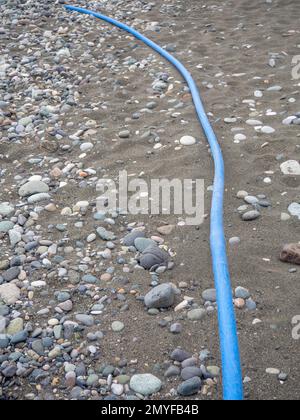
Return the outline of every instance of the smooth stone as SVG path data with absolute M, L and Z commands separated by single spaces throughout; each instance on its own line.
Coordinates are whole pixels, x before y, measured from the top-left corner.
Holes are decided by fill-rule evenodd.
M 18 277 L 21 271 L 19 267 L 13 267 L 3 273 L 2 276 L 5 282 L 10 282 Z
M 77 321 L 86 326 L 93 326 L 94 324 L 94 317 L 89 315 L 83 314 L 77 314 L 75 317 Z
M 134 246 L 135 246 L 135 240 L 138 238 L 145 238 L 145 233 L 142 231 L 136 230 L 126 235 L 123 239 L 123 245 L 127 247 Z
M 20 298 L 21 294 L 20 289 L 14 284 L 9 283 L 1 285 L 0 286 L 0 297 L 7 305 L 11 305 L 16 303 Z
M 190 359 L 192 355 L 189 353 L 181 349 L 177 348 L 171 353 L 170 358 L 175 361 L 180 362 L 182 362 L 186 360 L 186 359 Z
M 258 203 L 259 201 L 257 197 L 251 196 L 246 196 L 244 199 L 244 201 L 248 204 L 253 205 Z
M 261 132 L 265 134 L 271 134 L 275 132 L 275 129 L 269 126 L 264 126 L 261 128 Z
M 133 391 L 137 393 L 145 396 L 149 396 L 158 392 L 159 392 L 162 386 L 162 383 L 159 378 L 158 378 L 151 374 L 135 374 L 137 375 L 133 375 L 130 381 L 130 387 Z
M 28 182 L 22 186 L 21 186 L 19 190 L 19 194 L 21 197 L 25 197 L 40 193 L 45 193 L 49 192 L 49 189 L 48 185 L 41 181 L 32 181 Z
M 202 293 L 202 297 L 204 301 L 212 302 L 216 302 L 217 298 L 216 293 L 216 289 L 207 289 Z
M 246 299 L 250 298 L 251 295 L 250 294 L 249 290 L 246 289 L 242 287 L 237 287 L 235 290 L 235 297 L 238 298 L 246 300 Z
M 186 146 L 191 146 L 195 144 L 196 144 L 196 139 L 194 137 L 190 136 L 183 136 L 180 140 L 180 144 Z
M 123 323 L 119 321 L 114 321 L 111 326 L 113 331 L 115 332 L 119 332 L 123 331 L 125 327 Z
M 51 199 L 51 196 L 49 194 L 45 193 L 37 193 L 39 194 L 35 194 L 29 197 L 27 201 L 28 201 L 29 204 L 34 204 L 38 202 L 49 200 Z
M 300 165 L 298 161 L 294 160 L 290 160 L 285 162 L 280 165 L 281 170 L 284 175 L 300 175 Z
M 161 266 L 162 265 L 167 266 L 169 261 L 169 256 L 167 252 L 162 250 L 156 245 L 154 246 L 150 246 L 143 252 L 141 257 L 140 258 L 140 265 L 147 270 L 149 270 L 153 267 L 157 265 L 157 266 Z
M 239 133 L 240 134 L 236 134 L 234 137 L 234 140 L 238 142 L 243 141 L 245 141 L 247 139 L 246 135 Z
M 169 367 L 164 374 L 165 377 L 168 378 L 172 377 L 179 376 L 181 371 L 179 367 L 173 365 Z
M 261 216 L 260 213 L 256 210 L 252 210 L 248 212 L 247 212 L 242 215 L 242 220 L 245 221 L 253 221 L 257 219 Z
M 186 367 L 182 369 L 181 374 L 181 378 L 185 381 L 194 377 L 201 377 L 202 375 L 202 370 L 199 368 L 195 366 L 189 366 L 191 367 Z
M 13 229 L 14 225 L 15 224 L 9 221 L 2 221 L 4 222 L 0 222 L 0 232 L 5 233 L 9 232 L 8 231 Z
M 9 324 L 6 331 L 7 334 L 12 336 L 22 331 L 24 327 L 24 322 L 22 318 L 14 318 Z
M 189 320 L 194 321 L 198 321 L 203 320 L 206 315 L 206 311 L 204 309 L 198 308 L 197 309 L 193 309 L 187 313 L 187 316 Z
M 300 220 L 300 204 L 298 203 L 291 203 L 291 204 L 288 208 L 289 213 L 293 216 L 295 216 L 299 218 Z
M 130 136 L 130 131 L 128 130 L 124 130 L 119 133 L 119 138 L 124 139 L 128 139 Z
M 182 396 L 190 396 L 198 393 L 198 392 L 201 388 L 202 384 L 201 379 L 198 377 L 194 377 L 192 378 L 187 380 L 180 384 L 177 389 L 177 393 Z
M 134 242 L 134 245 L 137 250 L 142 253 L 150 246 L 155 246 L 156 244 L 153 240 L 145 238 L 136 238 Z
M 25 330 L 24 330 L 17 333 L 11 337 L 11 342 L 12 344 L 16 344 L 27 341 L 28 336 L 28 332 Z
M 175 300 L 175 296 L 173 287 L 169 284 L 162 284 L 160 285 L 155 287 L 147 293 L 144 299 L 145 305 L 149 308 L 167 308 L 173 305 Z
M 9 216 L 14 212 L 14 207 L 13 207 L 7 203 L 0 203 L 0 215 L 4 217 L 8 217 Z

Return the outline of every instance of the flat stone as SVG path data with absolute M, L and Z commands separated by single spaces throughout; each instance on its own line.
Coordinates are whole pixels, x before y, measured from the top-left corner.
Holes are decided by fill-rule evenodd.
M 252 210 L 248 212 L 247 212 L 242 215 L 242 220 L 245 221 L 253 221 L 257 219 L 262 215 L 259 214 L 261 213 L 256 210 Z
M 289 213 L 293 216 L 295 216 L 299 218 L 300 220 L 300 204 L 298 203 L 291 203 L 289 207 L 288 208 Z
M 177 393 L 182 396 L 190 396 L 198 393 L 198 392 L 201 388 L 202 384 L 201 379 L 198 377 L 194 377 L 192 378 L 187 380 L 180 384 L 177 389 Z
M 181 372 L 181 377 L 183 380 L 187 380 L 192 378 L 195 377 L 201 377 L 202 375 L 202 370 L 199 368 L 195 366 L 191 366 L 189 367 L 185 367 Z
M 12 344 L 16 344 L 24 342 L 26 342 L 28 337 L 28 332 L 25 330 L 24 330 L 17 333 L 11 337 L 11 342 Z
M 188 319 L 192 321 L 198 321 L 203 320 L 206 315 L 206 311 L 204 309 L 198 308 L 197 309 L 193 309 L 188 312 L 187 315 Z
M 153 240 L 145 238 L 136 238 L 134 242 L 134 245 L 137 250 L 142 253 L 149 247 L 151 246 L 155 246 L 156 244 Z
M 195 144 L 196 144 L 196 139 L 194 137 L 190 136 L 183 136 L 180 140 L 180 144 L 186 146 L 191 146 Z
M 50 200 L 51 198 L 51 196 L 49 194 L 45 193 L 37 193 L 39 194 L 35 194 L 29 197 L 27 201 L 28 201 L 29 204 L 34 204 L 38 202 Z
M 242 287 L 237 287 L 235 290 L 235 296 L 236 298 L 240 298 L 245 300 L 251 297 L 250 292 L 246 289 Z
M 123 239 L 123 245 L 128 247 L 136 245 L 135 244 L 135 240 L 138 238 L 143 238 L 145 237 L 145 233 L 142 231 L 136 230 L 126 235 Z
M 83 314 L 77 314 L 75 317 L 77 321 L 86 326 L 90 326 L 94 325 L 94 317 L 89 315 Z
M 158 378 L 151 374 L 137 374 L 133 376 L 132 377 L 130 381 L 130 388 L 135 392 L 145 396 L 148 396 L 156 393 L 159 392 L 162 386 L 162 383 L 159 378 Z
M 2 276 L 5 282 L 10 282 L 18 277 L 20 273 L 20 267 L 12 267 L 3 273 Z
M 14 318 L 9 324 L 7 328 L 6 333 L 9 335 L 14 335 L 18 333 L 23 330 L 24 326 L 24 322 L 22 318 Z
M 216 293 L 216 289 L 207 289 L 202 293 L 202 297 L 204 301 L 215 302 L 216 302 L 217 298 Z
M 284 175 L 300 175 L 300 165 L 298 161 L 292 160 L 290 160 L 285 162 L 280 165 L 281 170 Z
M 170 358 L 175 361 L 180 362 L 182 362 L 186 360 L 187 359 L 191 358 L 192 355 L 190 353 L 183 350 L 179 348 L 177 348 L 171 353 Z
M 31 181 L 21 186 L 21 188 L 19 190 L 19 194 L 21 197 L 25 197 L 40 193 L 45 193 L 49 192 L 49 188 L 48 185 L 41 181 Z
M 119 321 L 114 321 L 111 326 L 113 331 L 115 332 L 119 332 L 123 331 L 125 327 L 123 323 Z
M 144 300 L 145 304 L 148 308 L 167 308 L 173 305 L 175 300 L 175 296 L 173 287 L 169 284 L 162 284 L 160 285 L 155 287 L 147 293 Z
M 8 203 L 0 203 L 0 215 L 4 217 L 7 217 L 13 214 L 11 213 L 14 213 L 14 207 L 13 207 Z
M 6 284 L 0 285 L 0 297 L 7 305 L 11 305 L 16 303 L 20 298 L 20 289 L 14 284 L 8 283 Z
M 14 225 L 15 224 L 9 221 L 2 221 L 4 222 L 0 222 L 0 232 L 7 233 L 8 231 L 13 229 Z

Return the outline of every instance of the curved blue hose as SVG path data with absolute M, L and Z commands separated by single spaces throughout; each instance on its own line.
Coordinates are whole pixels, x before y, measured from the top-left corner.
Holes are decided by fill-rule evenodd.
M 132 28 L 107 16 L 83 8 L 66 5 L 66 9 L 93 16 L 109 23 L 129 33 L 142 42 L 154 50 L 171 63 L 181 74 L 186 81 L 190 89 L 198 117 L 210 146 L 215 168 L 215 172 L 213 193 L 211 211 L 211 229 L 210 240 L 215 284 L 217 295 L 219 326 L 220 344 L 222 360 L 223 392 L 223 396 L 224 400 L 243 400 L 243 393 L 242 376 L 236 322 L 233 303 L 233 298 L 226 251 L 226 244 L 223 221 L 223 204 L 225 183 L 224 176 L 224 162 L 221 149 L 215 134 L 209 121 L 202 103 L 197 86 L 191 75 L 181 62 L 180 62 L 165 50 Z

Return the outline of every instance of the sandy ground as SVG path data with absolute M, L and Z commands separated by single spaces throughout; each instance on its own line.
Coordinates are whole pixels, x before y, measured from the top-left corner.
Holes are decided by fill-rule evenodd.
M 163 23 L 160 32 L 146 32 L 152 39 L 161 45 L 176 44 L 175 54 L 192 73 L 200 89 L 204 103 L 223 149 L 226 169 L 226 189 L 224 217 L 227 237 L 241 237 L 239 247 L 228 249 L 233 288 L 240 285 L 249 289 L 259 308 L 255 313 L 237 310 L 237 317 L 243 373 L 252 380 L 244 386 L 246 398 L 252 400 L 273 399 L 298 399 L 300 395 L 299 341 L 293 340 L 291 319 L 300 312 L 298 281 L 300 272 L 289 273 L 291 266 L 281 263 L 277 258 L 284 243 L 297 242 L 300 231 L 298 218 L 292 218 L 286 222 L 279 221 L 281 212 L 286 212 L 290 202 L 299 201 L 299 179 L 281 174 L 277 157 L 280 153 L 287 159 L 299 159 L 299 126 L 283 126 L 282 119 L 298 111 L 299 87 L 291 75 L 291 59 L 299 53 L 299 3 L 294 0 L 275 0 L 271 3 L 261 0 L 214 1 L 210 0 L 163 1 L 157 0 L 153 9 L 145 15 L 134 11 L 134 17 Z M 109 100 L 108 110 L 95 113 L 82 107 L 66 115 L 65 123 L 90 117 L 106 127 L 101 132 L 101 141 L 89 155 L 88 167 L 101 167 L 106 176 L 115 178 L 120 169 L 125 169 L 131 174 L 145 173 L 144 178 L 203 178 L 207 187 L 212 184 L 213 168 L 205 138 L 199 126 L 189 95 L 182 93 L 182 85 L 175 84 L 181 79 L 172 67 L 159 58 L 151 65 L 155 72 L 166 71 L 174 78 L 174 88 L 169 97 L 182 99 L 185 104 L 178 119 L 159 111 L 170 108 L 168 94 L 159 101 L 159 108 L 137 120 L 126 124 L 125 120 L 152 99 L 151 86 L 153 80 L 148 72 L 138 71 L 109 72 L 107 68 L 101 68 L 101 62 L 114 46 L 121 62 L 128 56 L 140 59 L 149 56 L 150 50 L 116 30 L 111 30 L 110 36 L 95 52 L 100 68 L 91 67 L 90 72 L 94 76 L 98 73 L 101 83 L 94 82 L 81 88 L 80 104 Z M 158 326 L 158 320 L 166 315 L 150 318 L 138 302 L 131 298 L 130 309 L 117 317 L 126 324 L 126 334 L 117 340 L 112 332 L 108 332 L 102 354 L 106 362 L 124 354 L 130 359 L 138 359 L 138 369 L 153 371 L 153 366 L 166 360 L 171 350 L 178 346 L 197 353 L 202 346 L 209 349 L 215 358 L 212 364 L 220 365 L 216 314 L 211 315 L 204 322 L 194 324 L 185 319 L 181 320 L 183 332 L 176 336 Z M 177 252 L 175 269 L 165 275 L 165 281 L 186 281 L 190 286 L 186 293 L 200 299 L 202 291 L 213 286 L 209 248 L 209 221 L 199 227 L 177 227 L 166 241 Z M 252 195 L 265 194 L 273 207 L 264 209 L 261 219 L 248 223 L 242 221 L 236 209 L 244 203 L 235 197 L 238 190 L 245 190 Z M 19 144 L 0 143 L 1 154 L 9 153 L 9 159 L 2 160 L 2 165 L 7 168 L 16 160 L 22 163 L 22 172 L 29 174 L 28 156 L 36 154 L 36 145 L 30 140 Z M 166 129 L 161 136 L 164 148 L 151 154 L 146 153 L 153 148 L 137 134 L 126 140 L 113 142 L 118 132 L 127 127 L 134 133 L 143 132 L 152 127 Z M 71 201 L 96 198 L 94 189 L 74 189 L 71 184 L 62 195 L 56 193 L 55 200 L 61 209 Z M 79 42 L 83 44 L 89 40 L 97 40 L 108 27 L 100 22 L 91 22 Z M 162 222 L 177 223 L 176 217 L 138 217 L 146 225 L 147 231 L 153 234 Z M 277 130 L 269 136 L 256 132 L 244 122 L 251 117 L 260 120 Z M 199 140 L 197 146 L 176 151 L 174 141 L 186 134 L 193 135 Z M 103 317 L 102 327 L 107 329 L 120 304 L 117 300 Z M 280 383 L 276 377 L 266 373 L 266 368 L 277 368 L 290 376 L 285 383 Z M 239 144 L 233 143 L 233 127 L 241 127 L 248 140 Z M 144 293 L 149 287 L 139 272 L 132 275 L 130 284 L 140 284 Z M 44 214 L 39 221 L 40 226 L 58 222 L 56 214 Z M 69 40 L 86 18 L 76 18 L 68 31 Z M 41 31 L 52 29 L 52 18 L 37 23 Z M 268 65 L 271 52 L 279 54 L 275 69 Z M 244 101 L 256 98 L 256 114 Z M 209 398 L 219 399 L 222 395 L 220 384 Z M 271 185 L 263 183 L 267 171 L 273 171 Z M 206 191 L 205 212 L 209 212 L 211 193 Z M 281 85 L 282 92 L 267 92 L 267 87 Z M 223 118 L 238 117 L 236 124 L 226 124 Z M 81 69 L 73 60 L 73 71 L 87 73 L 87 68 Z M 7 187 L 13 182 L 13 170 L 8 170 L 11 175 L 6 177 Z M 112 79 L 117 79 L 120 87 L 111 91 Z M 255 90 L 264 91 L 263 97 L 258 99 L 253 96 Z M 169 12 L 168 5 L 176 5 L 178 13 Z M 50 240 L 57 240 L 60 233 L 49 233 Z M 268 109 L 278 112 L 276 116 L 265 116 Z M 75 242 L 77 233 L 69 229 L 70 238 Z M 125 103 L 132 96 L 140 103 Z M 90 217 L 86 230 L 92 229 L 93 221 Z M 166 389 L 171 389 L 177 382 L 166 383 Z M 133 51 L 128 44 L 133 42 L 139 46 Z M 260 324 L 252 325 L 254 318 L 262 320 Z M 76 153 L 72 150 L 66 159 L 74 157 Z M 47 155 L 46 149 L 39 149 L 39 153 Z M 78 297 L 77 310 L 83 304 Z M 139 337 L 137 343 L 132 340 L 133 336 Z M 291 97 L 296 99 L 295 103 L 288 102 Z M 214 85 L 209 90 L 207 83 Z

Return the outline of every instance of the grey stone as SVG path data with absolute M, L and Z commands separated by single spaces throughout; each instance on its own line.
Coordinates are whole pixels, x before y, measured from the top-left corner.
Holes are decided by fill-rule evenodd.
M 255 210 L 251 210 L 243 214 L 242 217 L 243 221 L 253 221 L 257 219 L 261 216 L 259 211 Z
M 132 377 L 130 381 L 130 388 L 135 392 L 145 396 L 148 396 L 156 393 L 159 392 L 162 386 L 162 383 L 159 378 L 158 378 L 151 374 L 137 374 L 133 376 Z
M 5 282 L 9 282 L 15 279 L 19 276 L 20 272 L 20 268 L 18 267 L 13 267 L 3 273 L 2 276 Z
M 139 262 L 142 267 L 148 270 L 152 269 L 154 267 L 158 268 L 157 267 L 162 265 L 167 266 L 169 260 L 169 256 L 166 252 L 161 249 L 156 245 L 154 246 L 150 246 L 143 252 Z
M 145 304 L 148 308 L 167 308 L 173 305 L 175 300 L 175 295 L 173 287 L 169 284 L 164 284 L 157 286 L 148 292 L 144 298 Z
M 198 308 L 190 310 L 187 314 L 188 319 L 192 321 L 198 321 L 203 320 L 206 315 L 206 311 L 205 310 L 200 308 Z
M 25 197 L 40 193 L 46 193 L 50 190 L 49 189 L 48 185 L 41 181 L 32 181 L 28 182 L 22 186 L 21 186 L 19 190 L 19 194 L 21 197 Z
M 185 367 L 181 372 L 181 376 L 183 380 L 187 380 L 192 378 L 195 377 L 201 377 L 202 375 L 202 370 L 199 368 L 195 366 L 188 366 L 190 367 Z
M 11 341 L 12 344 L 17 344 L 22 342 L 26 342 L 27 338 L 28 338 L 28 334 L 27 330 L 24 330 L 12 336 Z
M 133 246 L 135 246 L 135 240 L 138 238 L 143 238 L 145 237 L 145 233 L 142 231 L 136 230 L 126 235 L 123 239 L 123 245 L 128 247 Z
M 181 349 L 177 348 L 171 353 L 170 358 L 175 361 L 180 362 L 182 362 L 187 359 L 191 358 L 192 355 L 189 353 Z
M 13 229 L 14 225 L 15 224 L 9 221 L 2 221 L 4 222 L 0 222 L 0 232 L 5 233 L 6 233 L 10 230 Z
M 192 378 L 187 380 L 180 384 L 177 389 L 177 393 L 182 396 L 190 396 L 196 394 L 201 389 L 202 383 L 200 378 L 198 377 L 194 377 Z
M 202 294 L 202 298 L 206 301 L 212 302 L 216 302 L 217 299 L 216 294 L 216 289 L 206 289 Z
M 86 326 L 90 326 L 94 325 L 94 320 L 93 316 L 88 315 L 84 314 L 77 314 L 75 318 L 76 318 L 76 320 Z
M 134 245 L 137 250 L 142 253 L 150 246 L 155 246 L 156 244 L 153 240 L 145 238 L 136 238 L 134 242 Z
M 235 296 L 236 298 L 240 298 L 245 300 L 249 298 L 250 298 L 250 292 L 246 289 L 242 287 L 237 287 L 235 290 Z

